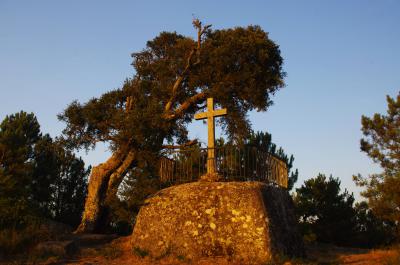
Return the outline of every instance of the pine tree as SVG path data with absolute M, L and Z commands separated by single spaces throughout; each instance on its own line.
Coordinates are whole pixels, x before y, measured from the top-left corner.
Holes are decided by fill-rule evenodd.
M 367 199 L 369 206 L 377 217 L 387 222 L 388 225 L 395 224 L 397 228 L 397 238 L 400 239 L 400 144 L 400 92 L 396 98 L 387 97 L 388 108 L 386 116 L 377 113 L 371 118 L 362 115 L 362 130 L 364 137 L 360 140 L 361 150 L 365 153 L 383 168 L 383 173 L 371 175 L 367 178 L 360 176 L 352 176 L 357 185 L 366 188 L 361 194 Z
M 318 242 L 329 243 L 340 245 L 351 245 L 353 242 L 353 238 L 356 232 L 356 215 L 353 207 L 354 199 L 353 195 L 348 193 L 347 190 L 341 193 L 340 184 L 339 179 L 331 176 L 327 179 L 325 175 L 319 174 L 317 177 L 307 180 L 300 188 L 296 189 L 294 200 L 296 206 L 296 210 L 305 239 L 310 240 L 317 240 Z
M 58 172 L 56 180 L 52 185 L 53 190 L 51 211 L 55 220 L 72 225 L 73 227 L 77 227 L 81 219 L 84 206 L 84 202 L 87 194 L 87 190 L 88 176 L 92 167 L 85 168 L 84 161 L 80 158 L 76 158 L 75 155 L 68 151 L 66 151 L 58 145 L 56 148 L 56 154 L 58 161 Z
M 87 179 L 90 169 L 86 170 L 84 166 L 84 162 L 69 151 L 64 150 L 60 143 L 54 141 L 48 134 L 44 135 L 40 132 L 40 126 L 34 114 L 22 112 L 7 116 L 0 125 L 0 227 L 5 228 L 11 226 L 21 226 L 32 221 L 32 218 L 50 218 L 76 226 L 80 219 L 86 194 Z
M 34 144 L 41 138 L 40 127 L 35 116 L 21 111 L 13 115 L 6 116 L 0 125 L 0 227 L 19 226 L 26 222 L 29 218 L 28 216 L 34 214 L 32 207 L 31 184 L 34 165 L 32 161 L 34 157 Z

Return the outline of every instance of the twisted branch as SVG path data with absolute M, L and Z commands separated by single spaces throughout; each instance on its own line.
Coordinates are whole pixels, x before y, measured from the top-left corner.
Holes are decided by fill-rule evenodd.
M 212 25 L 207 25 L 203 27 L 201 22 L 197 19 L 196 19 L 194 20 L 193 21 L 193 25 L 197 30 L 197 45 L 193 47 L 189 54 L 188 58 L 187 58 L 185 67 L 181 74 L 179 75 L 171 89 L 171 96 L 165 107 L 165 113 L 166 113 L 170 112 L 176 98 L 178 89 L 181 85 L 184 78 L 188 73 L 191 67 L 198 64 L 200 60 L 199 54 L 200 56 L 201 40 L 202 36 L 211 26 Z M 196 52 L 197 58 L 197 60 L 194 64 L 192 61 L 193 57 Z

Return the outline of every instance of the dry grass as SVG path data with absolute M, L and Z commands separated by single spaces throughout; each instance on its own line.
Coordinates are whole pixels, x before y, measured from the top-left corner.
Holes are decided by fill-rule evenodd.
M 393 247 L 389 249 L 380 249 L 372 250 L 366 249 L 348 248 L 344 248 L 327 245 L 317 245 L 308 247 L 308 259 L 311 264 L 334 264 L 369 265 L 400 265 L 400 249 L 397 247 Z
M 388 255 L 384 258 L 383 259 L 385 265 L 399 265 L 400 263 L 400 245 L 394 247 L 390 250 L 389 251 Z
M 71 231 L 68 226 L 47 220 L 39 220 L 21 229 L 9 228 L 0 230 L 0 264 L 41 264 L 43 260 L 47 260 L 52 255 L 48 253 L 36 253 L 32 252 L 33 247 L 40 242 L 51 240 L 56 240 L 60 237 Z
M 1 230 L 0 233 L 0 253 L 3 253 L 3 255 L 15 254 L 19 252 L 23 251 L 29 248 L 33 244 L 37 242 L 41 239 L 47 239 L 47 235 L 42 233 L 38 229 L 37 225 L 31 225 L 23 229 L 13 229 L 13 228 Z
M 110 243 L 82 248 L 79 255 L 74 257 L 31 257 L 23 262 L 3 263 L 4 264 L 77 264 L 77 265 L 92 264 L 100 265 L 113 264 L 117 265 L 122 264 L 153 265 L 182 265 L 186 264 L 195 265 L 238 265 L 242 263 L 232 262 L 225 258 L 213 258 L 203 259 L 195 262 L 188 260 L 181 256 L 174 256 L 168 255 L 162 258 L 155 259 L 141 253 L 135 253 L 130 247 L 128 243 L 129 241 L 127 237 L 122 237 L 115 240 Z M 312 245 L 307 248 L 308 259 L 298 260 L 283 258 L 279 261 L 266 263 L 261 265 L 276 265 L 280 264 L 291 265 L 326 265 L 330 264 L 365 265 L 400 265 L 400 246 L 390 248 L 390 249 L 373 250 L 350 248 L 342 248 L 329 245 Z M 14 242 L 22 242 L 19 244 L 24 244 L 22 239 L 18 239 L 19 235 L 7 235 L 15 237 Z
M 281 264 L 290 265 L 326 265 L 330 264 L 365 265 L 399 265 L 400 258 L 399 249 L 374 250 L 370 250 L 350 248 L 342 248 L 329 245 L 315 245 L 308 248 L 308 258 L 299 260 L 283 258 L 279 261 L 266 263 L 261 265 L 277 265 Z M 232 262 L 225 258 L 206 258 L 195 262 L 188 260 L 183 257 L 167 256 L 160 259 L 156 259 L 152 258 L 147 255 L 141 255 L 132 251 L 127 243 L 127 238 L 119 238 L 110 244 L 103 247 L 109 250 L 98 249 L 89 255 L 82 255 L 75 260 L 63 261 L 67 264 L 76 264 L 80 265 L 87 264 L 116 264 L 159 265 L 240 265 L 244 265 L 239 262 Z

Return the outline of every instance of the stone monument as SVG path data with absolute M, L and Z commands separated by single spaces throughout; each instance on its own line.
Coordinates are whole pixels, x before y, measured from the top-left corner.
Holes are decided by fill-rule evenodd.
M 214 122 L 214 117 L 226 115 L 226 109 L 214 110 L 213 98 L 208 98 L 207 103 L 207 112 L 194 115 L 196 119 L 208 119 L 208 147 L 207 174 L 201 178 L 201 181 L 174 186 L 162 190 L 147 200 L 139 212 L 130 242 L 132 249 L 145 252 L 154 258 L 169 256 L 182 257 L 188 260 L 197 260 L 209 257 L 223 257 L 241 264 L 264 264 L 280 256 L 304 256 L 304 248 L 301 238 L 297 230 L 293 204 L 290 196 L 285 188 L 260 182 L 220 182 L 215 161 L 214 141 L 215 137 Z

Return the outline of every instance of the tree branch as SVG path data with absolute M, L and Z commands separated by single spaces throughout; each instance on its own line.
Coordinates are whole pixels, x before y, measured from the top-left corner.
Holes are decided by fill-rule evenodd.
M 182 117 L 186 110 L 193 106 L 194 104 L 198 104 L 201 101 L 206 99 L 206 93 L 202 92 L 191 97 L 181 104 L 178 109 L 174 111 L 175 112 L 171 114 L 165 113 L 163 118 L 169 121 Z
M 126 156 L 122 163 L 121 164 L 111 175 L 109 179 L 106 194 L 106 201 L 110 202 L 116 195 L 120 184 L 124 178 L 125 175 L 136 158 L 135 152 L 131 151 L 126 155 Z
M 197 46 L 193 47 L 189 54 L 188 58 L 187 58 L 185 67 L 181 74 L 178 77 L 174 83 L 171 90 L 171 96 L 165 107 L 165 113 L 170 112 L 177 95 L 177 91 L 180 85 L 181 85 L 184 78 L 187 74 L 192 66 L 198 64 L 200 61 L 199 54 L 200 56 L 201 40 L 202 36 L 211 25 L 207 25 L 203 27 L 202 28 L 202 24 L 198 19 L 194 19 L 193 22 L 194 27 L 197 28 Z M 194 63 L 192 63 L 192 59 L 195 52 L 197 56 L 197 61 Z
M 181 145 L 163 145 L 163 148 L 166 149 L 178 149 L 186 147 L 192 146 L 196 144 L 198 144 L 198 140 L 196 139 L 195 139 Z
M 191 65 L 192 58 L 195 52 L 196 48 L 193 48 L 190 53 L 187 59 L 187 61 L 185 67 L 183 71 L 178 77 L 175 82 L 171 90 L 171 96 L 165 107 L 165 111 L 167 112 L 170 111 L 171 108 L 175 100 L 178 88 L 181 84 L 184 78 L 184 77 L 187 73 L 188 72 Z

